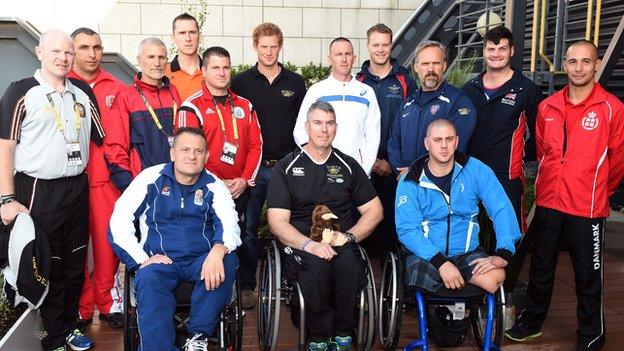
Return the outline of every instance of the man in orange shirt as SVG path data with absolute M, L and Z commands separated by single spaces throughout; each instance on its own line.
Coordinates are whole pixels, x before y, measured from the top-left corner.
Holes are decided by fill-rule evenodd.
M 181 101 L 185 100 L 190 96 L 201 89 L 202 79 L 202 75 L 201 71 L 202 61 L 198 54 L 199 45 L 201 34 L 197 20 L 191 15 L 184 13 L 174 18 L 172 26 L 173 30 L 172 39 L 178 50 L 178 55 L 167 65 L 165 74 L 177 89 L 180 95 Z

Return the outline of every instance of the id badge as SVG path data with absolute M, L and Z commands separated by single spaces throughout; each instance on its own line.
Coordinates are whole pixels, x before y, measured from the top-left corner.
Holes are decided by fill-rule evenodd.
M 66 143 L 66 151 L 68 159 L 68 166 L 82 166 L 83 162 L 81 156 L 80 144 L 77 142 L 70 142 Z
M 219 160 L 230 165 L 234 165 L 234 161 L 238 146 L 227 141 L 225 141 L 223 147 L 222 153 Z

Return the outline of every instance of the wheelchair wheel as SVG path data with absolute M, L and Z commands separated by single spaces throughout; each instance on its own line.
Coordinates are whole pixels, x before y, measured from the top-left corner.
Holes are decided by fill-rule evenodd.
M 384 262 L 382 272 L 380 296 L 379 297 L 378 326 L 379 338 L 385 350 L 396 350 L 400 334 L 400 329 L 403 313 L 403 299 L 402 264 L 398 259 L 395 253 L 389 252 Z
M 275 350 L 277 346 L 280 316 L 281 298 L 281 263 L 279 251 L 276 242 L 272 241 L 267 247 L 261 260 L 260 268 L 259 287 L 257 309 L 257 321 L 259 344 L 261 350 Z
M 219 351 L 241 351 L 243 343 L 243 326 L 242 303 L 240 293 L 240 284 L 239 273 L 237 272 L 235 283 L 235 297 L 225 309 L 221 315 L 221 319 L 219 335 L 220 339 L 219 346 Z
M 366 263 L 367 277 L 367 285 L 362 290 L 360 294 L 359 309 L 359 317 L 357 341 L 357 350 L 371 350 L 374 342 L 375 327 L 376 297 L 375 283 L 372 269 L 369 258 L 363 248 L 359 247 L 360 254 L 362 258 Z
M 123 309 L 124 313 L 123 328 L 124 350 L 127 351 L 133 351 L 138 349 L 139 338 L 137 321 L 136 318 L 136 304 L 134 301 L 134 296 L 131 292 L 132 287 L 131 284 L 131 273 L 127 270 L 124 271 L 124 292 Z
M 492 333 L 490 340 L 490 350 L 500 350 L 503 341 L 505 329 L 504 321 L 505 311 L 504 290 L 502 286 L 501 286 L 494 296 L 494 315 Z M 476 304 L 475 303 L 474 309 L 476 313 L 471 312 L 472 315 L 473 313 L 472 324 L 475 339 L 480 349 L 484 350 L 484 344 L 486 332 L 487 314 L 487 295 L 483 300 Z

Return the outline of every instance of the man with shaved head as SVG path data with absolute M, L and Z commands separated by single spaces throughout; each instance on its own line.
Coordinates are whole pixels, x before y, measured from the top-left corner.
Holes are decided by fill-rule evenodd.
M 423 143 L 428 154 L 413 162 L 404 176 L 400 178 L 396 195 L 395 214 L 398 238 L 408 251 L 406 262 L 406 280 L 409 285 L 432 292 L 442 289 L 462 289 L 468 282 L 493 294 L 505 280 L 505 268 L 515 251 L 515 243 L 520 236 L 517 220 L 511 203 L 491 168 L 476 159 L 458 151 L 459 137 L 455 126 L 450 120 L 440 118 L 428 123 Z M 479 203 L 483 203 L 494 224 L 496 236 L 496 253 L 489 256 L 480 245 L 478 219 Z
M 536 183 L 536 209 L 533 221 L 534 233 L 531 237 L 532 252 L 525 309 L 520 313 L 513 327 L 505 333 L 507 338 L 516 341 L 523 341 L 539 337 L 542 333 L 541 329 L 549 308 L 553 287 L 558 254 L 558 242 L 562 241 L 571 247 L 569 251 L 574 270 L 577 299 L 577 350 L 600 350 L 605 342 L 605 329 L 603 307 L 603 271 L 604 225 L 610 211 L 608 197 L 617 189 L 624 173 L 624 106 L 618 98 L 605 91 L 594 79 L 601 62 L 596 47 L 592 42 L 582 40 L 573 43 L 567 50 L 564 65 L 569 82 L 567 86 L 539 104 L 536 122 L 536 142 L 539 165 Z
M 35 223 L 36 231 L 49 242 L 51 261 L 48 293 L 40 307 L 41 318 L 47 334 L 42 340 L 43 350 L 65 350 L 66 343 L 74 350 L 87 350 L 95 343 L 78 329 L 78 302 L 83 282 L 83 272 L 88 236 L 88 184 L 85 168 L 89 159 L 89 141 L 101 145 L 104 136 L 96 101 L 89 86 L 83 82 L 66 77 L 72 68 L 75 53 L 71 38 L 63 31 L 53 30 L 42 34 L 36 50 L 37 57 L 41 62 L 41 69 L 36 70 L 33 76 L 13 83 L 6 90 L 0 102 L 0 212 L 4 225 L 12 222 L 20 212 L 29 213 Z M 35 261 L 32 269 L 37 270 Z
M 169 161 L 169 149 L 173 145 L 174 121 L 177 110 L 181 103 L 177 88 L 170 84 L 170 80 L 164 75 L 167 62 L 167 50 L 165 44 L 159 39 L 155 37 L 148 37 L 139 43 L 137 61 L 141 70 L 134 79 L 133 84 L 120 91 L 114 101 L 112 110 L 112 117 L 104 121 L 106 129 L 109 133 L 105 141 L 104 152 L 110 173 L 110 179 L 121 192 L 128 186 L 134 177 L 140 173 L 143 169 Z

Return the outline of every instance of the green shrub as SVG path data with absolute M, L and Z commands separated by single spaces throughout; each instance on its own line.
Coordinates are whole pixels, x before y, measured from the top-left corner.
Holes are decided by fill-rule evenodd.
M 245 64 L 239 64 L 241 65 L 231 67 L 231 77 L 233 77 L 251 68 L 252 66 L 253 65 Z
M 303 76 L 306 86 L 309 87 L 313 84 L 328 77 L 331 71 L 331 67 L 320 64 L 315 64 L 311 61 L 308 65 L 301 67 L 301 75 Z

